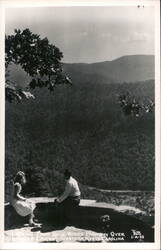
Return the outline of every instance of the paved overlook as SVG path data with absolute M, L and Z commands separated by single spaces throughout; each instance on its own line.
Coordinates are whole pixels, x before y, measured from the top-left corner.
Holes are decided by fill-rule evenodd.
M 9 203 L 5 205 L 6 218 L 5 242 L 14 242 L 18 241 L 29 242 L 55 243 L 66 242 L 152 242 L 154 238 L 153 221 L 154 217 L 148 215 L 148 213 L 137 208 L 126 205 L 117 206 L 109 203 L 102 202 L 98 202 L 95 200 L 90 200 L 82 199 L 78 209 L 71 211 L 69 215 L 70 221 L 68 225 L 62 227 L 58 226 L 54 217 L 54 208 L 55 210 L 54 198 L 42 197 L 31 198 L 31 200 L 36 202 L 37 206 L 36 213 L 39 222 L 39 226 L 35 228 L 30 227 L 18 216 L 12 208 Z

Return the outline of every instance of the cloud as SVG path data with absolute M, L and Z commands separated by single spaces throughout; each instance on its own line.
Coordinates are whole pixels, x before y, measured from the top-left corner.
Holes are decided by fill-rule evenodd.
M 105 32 L 101 34 L 101 37 L 112 41 L 115 42 L 127 43 L 134 42 L 145 42 L 151 40 L 150 38 L 150 34 L 143 32 L 139 32 L 135 31 L 133 32 L 129 32 L 127 35 L 125 32 L 121 34 L 116 34 L 115 32 L 114 34 L 107 32 L 109 33 L 105 33 Z
M 128 39 L 127 37 L 128 42 L 143 41 L 148 41 L 150 39 L 150 35 L 147 33 L 140 33 L 136 31 L 132 33 L 128 36 Z
M 105 38 L 111 39 L 112 38 L 112 34 L 110 33 L 102 33 L 101 36 Z
M 81 35 L 86 36 L 88 35 L 88 32 L 87 31 L 83 31 L 81 34 Z

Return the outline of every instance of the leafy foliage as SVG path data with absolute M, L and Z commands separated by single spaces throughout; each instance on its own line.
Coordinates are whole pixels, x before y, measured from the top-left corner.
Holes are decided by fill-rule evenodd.
M 15 35 L 9 35 L 5 37 L 5 57 L 6 73 L 8 67 L 10 63 L 13 63 L 21 65 L 24 71 L 30 76 L 31 76 L 31 80 L 28 86 L 27 91 L 17 89 L 15 86 L 11 86 L 11 83 L 8 79 L 6 86 L 6 99 L 11 102 L 14 100 L 18 100 L 19 101 L 23 98 L 29 98 L 34 96 L 29 92 L 37 87 L 41 88 L 46 86 L 50 91 L 54 91 L 55 84 L 71 84 L 71 81 L 68 76 L 63 73 L 61 60 L 63 56 L 62 52 L 54 45 L 50 44 L 47 38 L 41 39 L 39 35 L 33 33 L 28 29 L 23 30 L 15 29 Z
M 132 115 L 136 117 L 138 117 L 144 113 L 145 111 L 146 113 L 153 112 L 154 110 L 154 101 L 149 99 L 147 103 L 139 103 L 136 99 L 136 97 L 131 96 L 128 92 L 121 95 L 119 95 L 119 100 L 120 106 L 125 115 Z
M 11 101 L 15 100 L 19 102 L 24 98 L 28 99 L 31 98 L 35 98 L 33 94 L 32 94 L 28 91 L 23 90 L 19 88 L 16 88 L 16 87 L 6 83 L 5 90 L 5 94 L 6 100 L 9 100 L 9 102 L 13 102 Z

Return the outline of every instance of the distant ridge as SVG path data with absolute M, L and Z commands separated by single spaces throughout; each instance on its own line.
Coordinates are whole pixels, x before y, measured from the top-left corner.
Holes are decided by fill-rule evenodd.
M 119 58 L 115 59 L 111 61 L 98 62 L 89 64 L 85 63 L 73 63 L 71 64 L 65 63 L 64 66 L 65 71 L 75 80 L 77 80 L 79 74 L 79 79 L 83 77 L 86 79 L 89 77 L 92 81 L 92 76 L 96 79 L 100 78 L 100 82 L 107 83 L 113 83 L 117 82 L 118 83 L 127 82 L 146 81 L 144 80 L 154 79 L 154 55 L 130 55 L 126 56 L 123 56 Z
M 71 63 L 67 62 L 63 62 L 63 64 L 74 65 L 72 64 L 87 65 L 95 64 L 104 63 L 111 62 L 119 60 L 122 60 L 123 58 L 134 57 L 154 57 L 154 55 L 152 54 L 144 55 L 146 54 L 137 54 L 135 55 L 126 55 L 115 58 L 111 60 L 99 61 L 87 63 L 85 62 L 69 62 Z

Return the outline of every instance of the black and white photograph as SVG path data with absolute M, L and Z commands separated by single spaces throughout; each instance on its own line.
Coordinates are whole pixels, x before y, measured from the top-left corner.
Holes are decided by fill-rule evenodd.
M 160 117 L 158 113 L 160 92 L 158 76 L 159 48 L 156 38 L 159 33 L 157 27 L 159 23 L 158 15 L 159 1 L 155 0 L 143 1 L 121 1 L 117 4 L 111 1 L 100 4 L 72 4 L 68 2 L 59 5 L 57 0 L 50 4 L 38 5 L 38 1 L 32 1 L 36 4 L 23 6 L 22 1 L 16 5 L 8 4 L 4 9 L 4 92 L 4 111 L 5 117 L 4 140 L 4 196 L 3 201 L 4 221 L 3 242 L 11 247 L 15 244 L 23 249 L 27 249 L 28 244 L 37 243 L 44 248 L 48 246 L 55 248 L 71 242 L 73 248 L 78 245 L 82 248 L 86 246 L 104 246 L 107 250 L 125 243 L 129 243 L 128 250 L 139 244 L 140 248 L 153 249 L 159 250 L 160 214 L 159 206 L 160 202 L 159 183 L 159 144 L 160 128 L 158 124 Z

